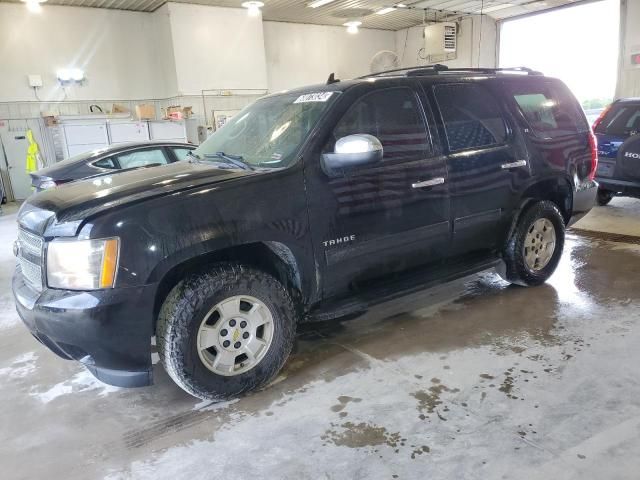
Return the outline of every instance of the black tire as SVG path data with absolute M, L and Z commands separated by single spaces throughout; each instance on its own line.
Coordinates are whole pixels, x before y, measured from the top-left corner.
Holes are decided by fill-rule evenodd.
M 565 225 L 564 220 L 558 208 L 552 201 L 539 201 L 531 205 L 522 212 L 503 252 L 504 270 L 499 272 L 504 279 L 512 283 L 523 286 L 535 286 L 544 283 L 554 272 L 561 258 L 565 237 Z M 549 219 L 555 230 L 555 247 L 552 255 L 545 267 L 539 270 L 534 270 L 528 267 L 525 260 L 524 247 L 525 239 L 529 230 L 535 221 L 542 218 Z
M 221 401 L 258 388 L 271 380 L 282 368 L 292 349 L 295 336 L 296 320 L 294 304 L 287 290 L 272 276 L 256 269 L 240 264 L 224 263 L 217 265 L 208 272 L 189 276 L 174 287 L 167 297 L 161 309 L 156 330 L 156 337 L 160 358 L 169 376 L 183 389 L 192 395 L 204 400 Z M 258 299 L 268 308 L 273 318 L 273 335 L 271 344 L 261 360 L 248 371 L 231 376 L 220 375 L 207 368 L 200 358 L 197 348 L 197 332 L 207 313 L 217 304 L 225 299 L 237 295 L 249 295 Z
M 610 203 L 610 202 L 614 196 L 614 192 L 607 190 L 599 188 L 597 192 L 597 197 L 596 201 L 599 206 L 605 206 Z

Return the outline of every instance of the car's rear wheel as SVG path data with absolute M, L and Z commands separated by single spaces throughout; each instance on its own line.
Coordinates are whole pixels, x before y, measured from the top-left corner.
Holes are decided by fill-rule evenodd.
M 171 378 L 183 389 L 198 398 L 210 400 L 223 400 L 260 387 L 273 378 L 283 366 L 293 346 L 296 320 L 293 302 L 288 292 L 276 279 L 264 272 L 240 264 L 221 264 L 209 272 L 191 276 L 182 281 L 170 292 L 161 309 L 156 330 L 157 342 L 161 360 Z
M 597 204 L 600 206 L 606 206 L 612 199 L 613 198 L 615 193 L 609 190 L 607 190 L 599 188 L 597 192 Z
M 563 218 L 556 205 L 549 201 L 539 201 L 529 206 L 520 216 L 503 252 L 504 268 L 498 272 L 509 282 L 525 286 L 532 286 L 542 284 L 553 274 L 560 260 L 564 244 L 565 232 L 565 226 Z

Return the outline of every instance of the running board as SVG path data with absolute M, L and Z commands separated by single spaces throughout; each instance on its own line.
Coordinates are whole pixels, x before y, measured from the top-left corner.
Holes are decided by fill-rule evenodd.
M 389 280 L 380 280 L 368 287 L 351 296 L 336 300 L 330 300 L 321 303 L 310 311 L 305 318 L 304 322 L 314 322 L 323 321 L 365 313 L 371 306 L 389 301 L 420 291 L 424 290 L 490 269 L 499 267 L 503 261 L 494 256 L 478 258 L 476 254 L 475 262 L 471 262 L 469 257 L 454 263 L 414 272 Z

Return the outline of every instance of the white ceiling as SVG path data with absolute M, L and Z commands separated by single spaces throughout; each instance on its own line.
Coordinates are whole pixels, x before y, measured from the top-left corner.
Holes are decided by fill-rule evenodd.
M 311 0 L 262 0 L 265 4 L 263 8 L 263 19 L 268 20 L 329 25 L 340 25 L 349 20 L 362 20 L 362 27 L 395 30 L 417 25 L 427 21 L 439 20 L 483 12 L 496 19 L 502 19 L 589 0 L 408 0 L 403 3 L 410 8 L 398 8 L 381 16 L 374 12 L 382 8 L 392 6 L 402 0 L 336 0 L 317 8 L 307 7 Z M 58 5 L 77 6 L 151 12 L 167 2 L 167 0 L 48 0 L 47 5 Z M 227 7 L 239 7 L 244 0 L 170 0 L 179 3 L 188 3 Z M 0 0 L 16 2 L 20 0 Z

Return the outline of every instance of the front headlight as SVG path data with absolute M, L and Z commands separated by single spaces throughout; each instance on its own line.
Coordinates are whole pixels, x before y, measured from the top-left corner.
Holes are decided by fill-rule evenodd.
M 74 290 L 90 290 L 114 287 L 119 253 L 119 239 L 114 237 L 109 239 L 89 240 L 72 240 L 60 239 L 49 242 L 47 252 L 47 283 L 50 288 L 54 288 Z
M 38 186 L 41 190 L 45 190 L 49 189 L 54 188 L 57 186 L 56 182 L 50 179 L 48 179 L 41 181 L 41 182 Z

